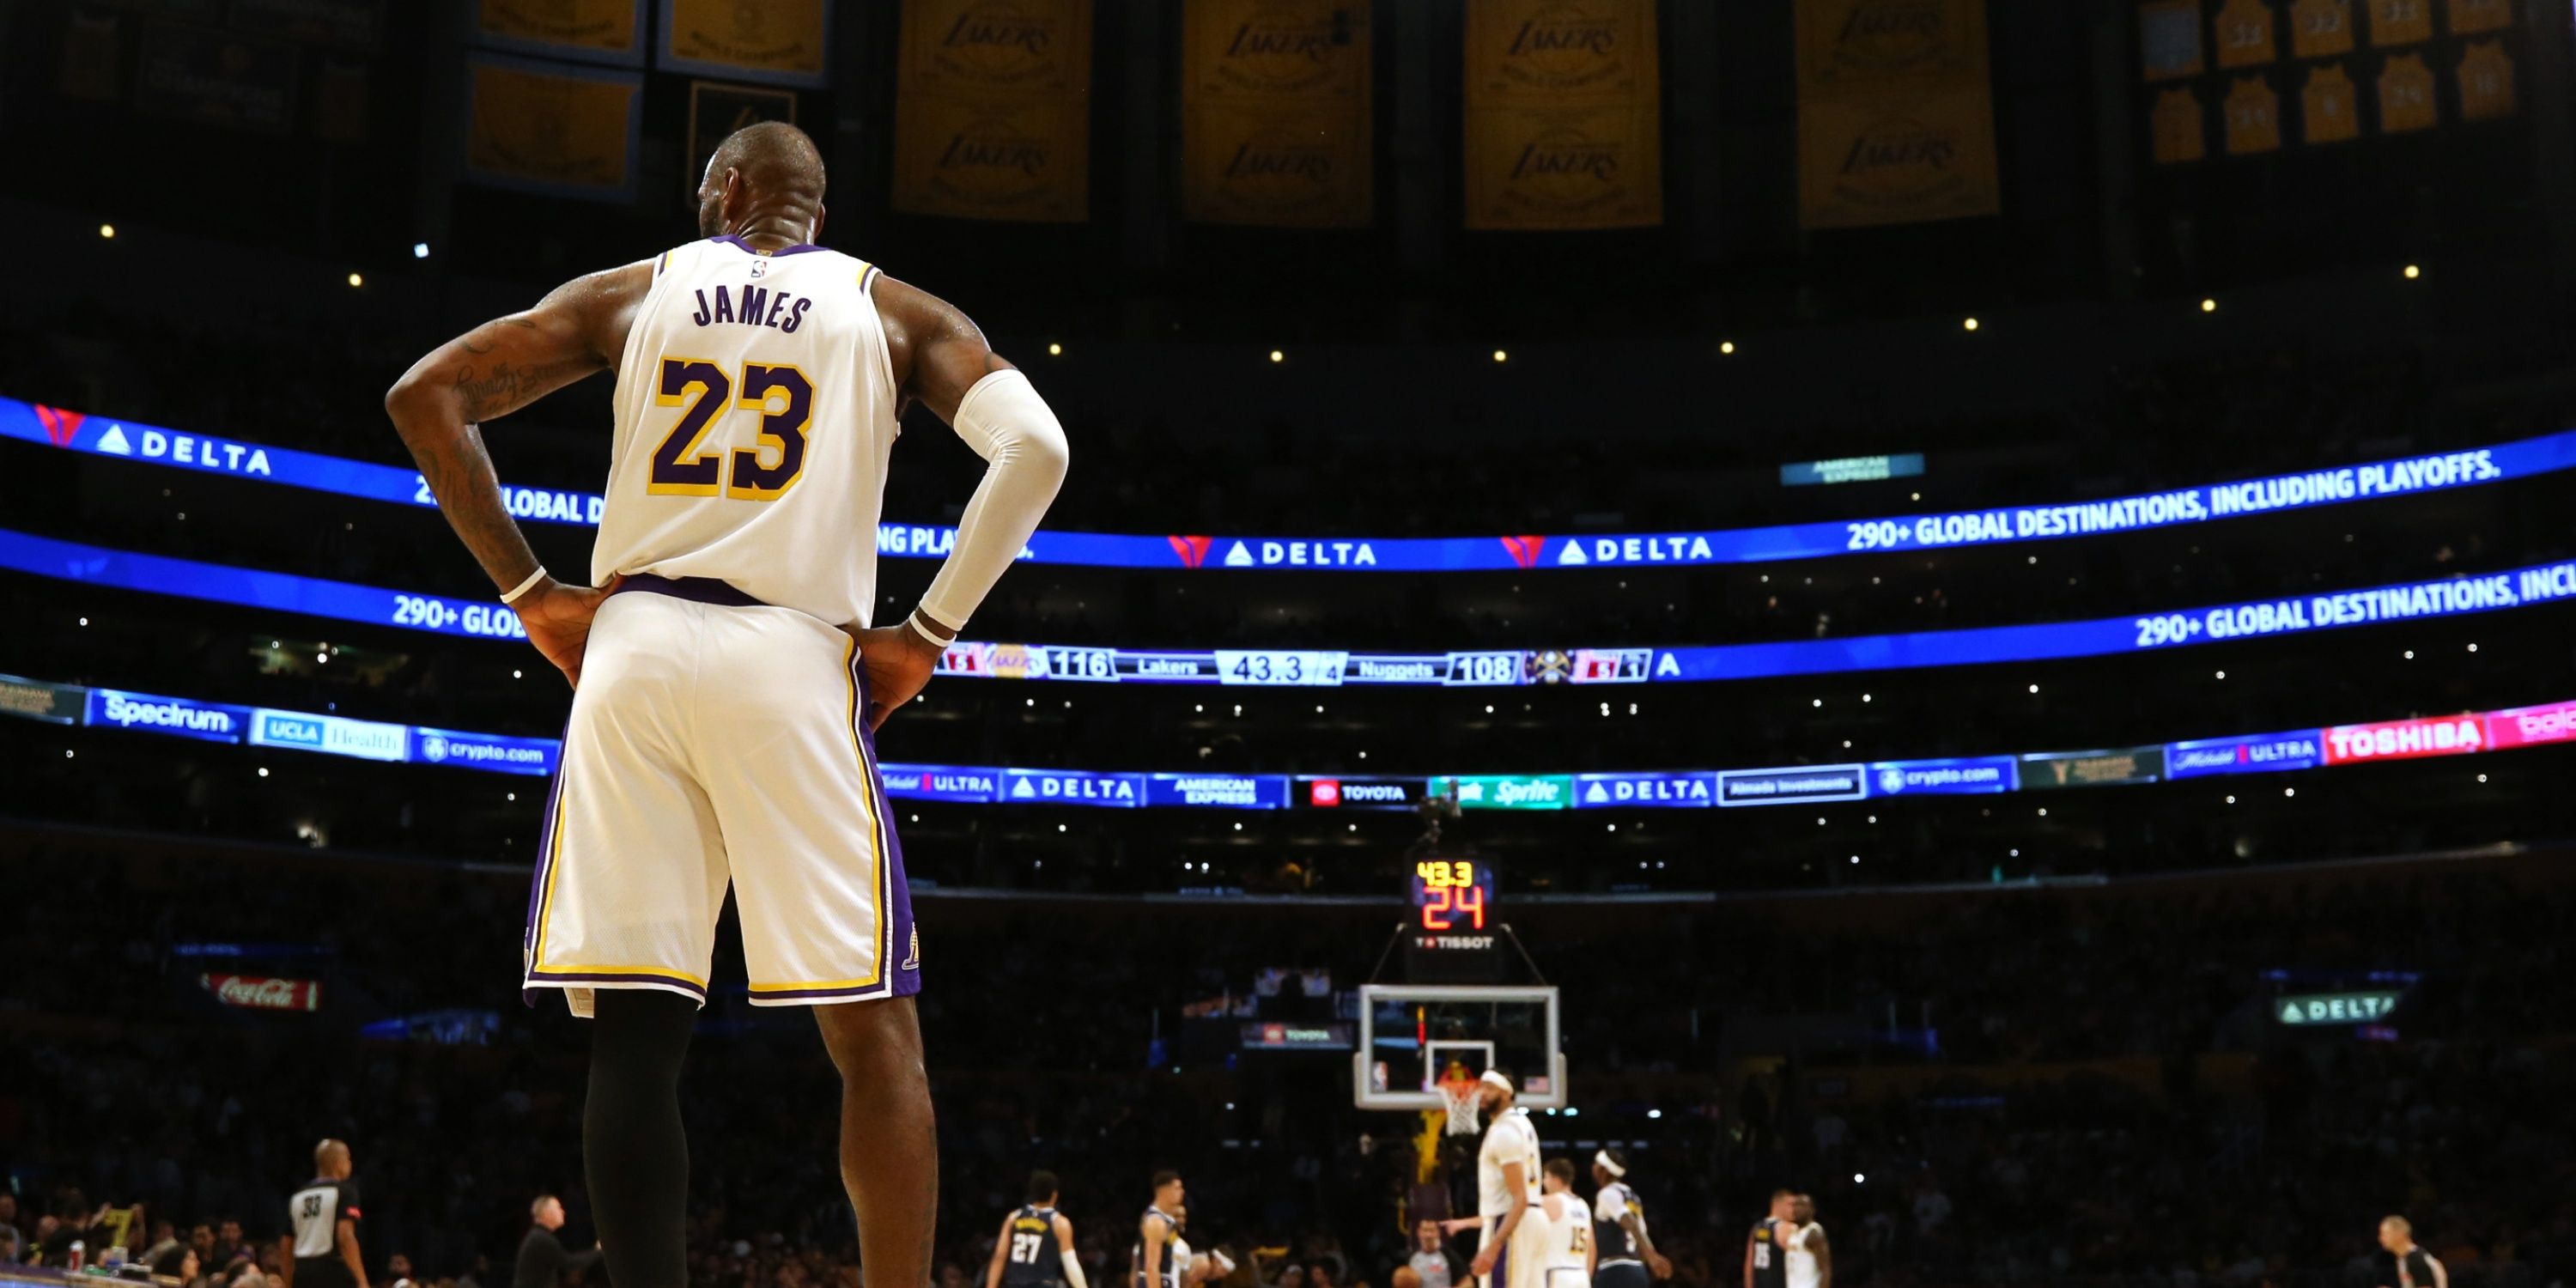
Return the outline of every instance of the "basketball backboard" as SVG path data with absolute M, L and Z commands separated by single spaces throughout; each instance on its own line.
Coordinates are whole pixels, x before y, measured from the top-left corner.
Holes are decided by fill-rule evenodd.
M 1444 1107 L 1439 1088 L 1444 1073 L 1474 1079 L 1490 1068 L 1508 1069 L 1518 1083 L 1518 1104 L 1533 1108 L 1562 1107 L 1566 1102 L 1566 1062 L 1561 1051 L 1558 990 L 1551 986 L 1518 986 L 1373 984 L 1360 987 L 1357 1044 L 1353 1059 L 1354 1104 L 1363 1109 L 1434 1111 Z

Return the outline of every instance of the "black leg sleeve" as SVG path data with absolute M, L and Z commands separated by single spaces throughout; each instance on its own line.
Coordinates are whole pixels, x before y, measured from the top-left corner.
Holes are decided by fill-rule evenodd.
M 687 1288 L 685 1240 L 688 1153 L 678 1095 L 679 1074 L 700 1008 L 694 998 L 661 991 L 600 989 L 595 995 L 594 1042 L 584 1122 L 585 1170 L 601 1244 L 613 1288 Z

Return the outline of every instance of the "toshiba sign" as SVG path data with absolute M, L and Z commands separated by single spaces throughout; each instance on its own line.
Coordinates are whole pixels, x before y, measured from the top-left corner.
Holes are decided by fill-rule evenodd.
M 2487 744 L 2483 717 L 2476 714 L 2333 727 L 2326 731 L 2326 763 L 2341 764 L 2362 761 L 2462 754 L 2484 750 Z

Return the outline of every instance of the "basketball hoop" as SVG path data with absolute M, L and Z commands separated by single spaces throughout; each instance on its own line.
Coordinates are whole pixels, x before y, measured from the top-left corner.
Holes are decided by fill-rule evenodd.
M 1443 1079 L 1437 1086 L 1447 1113 L 1446 1133 L 1451 1136 L 1476 1134 L 1479 1128 L 1479 1114 L 1484 1083 L 1474 1078 Z

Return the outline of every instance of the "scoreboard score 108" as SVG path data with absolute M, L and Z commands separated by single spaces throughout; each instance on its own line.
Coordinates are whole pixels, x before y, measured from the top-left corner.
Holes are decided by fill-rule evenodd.
M 1409 879 L 1412 921 L 1406 928 L 1408 974 L 1418 982 L 1472 982 L 1498 979 L 1502 962 L 1496 933 L 1495 872 L 1484 859 L 1418 858 Z

